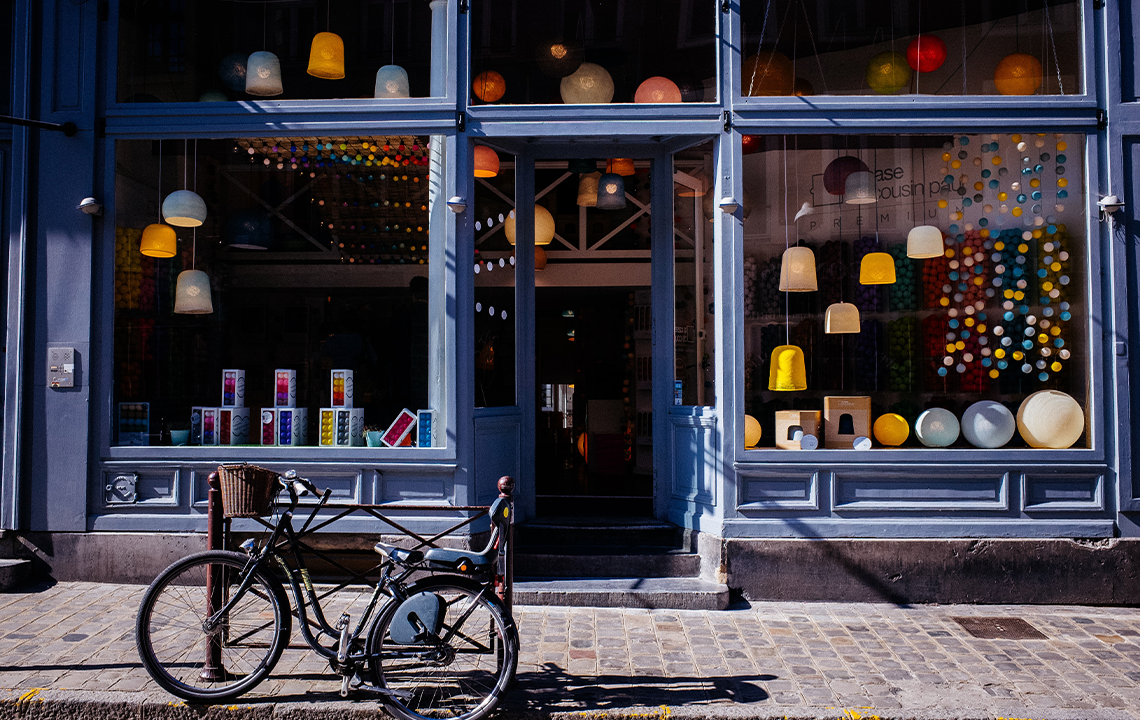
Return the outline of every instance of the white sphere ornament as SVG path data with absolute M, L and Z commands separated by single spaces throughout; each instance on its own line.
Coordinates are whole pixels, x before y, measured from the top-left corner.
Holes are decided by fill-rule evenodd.
M 187 270 L 180 273 L 177 278 L 175 303 L 174 312 L 180 314 L 209 314 L 213 312 L 209 277 L 204 271 L 192 270 Z
M 922 444 L 928 447 L 948 447 L 956 441 L 960 432 L 959 421 L 951 411 L 941 408 L 932 408 L 922 413 L 917 420 L 915 430 L 916 436 Z
M 266 51 L 259 51 L 251 54 L 248 59 L 247 64 L 245 91 L 249 94 L 257 96 L 275 96 L 283 93 L 283 88 L 280 61 L 274 53 Z
M 207 209 L 204 200 L 195 192 L 187 190 L 179 190 L 167 195 L 162 204 L 162 215 L 168 224 L 180 227 L 197 227 L 203 224 L 207 216 Z
M 967 408 L 961 419 L 961 433 L 971 445 L 980 448 L 1000 448 L 1011 440 L 1017 428 L 1015 417 L 1010 410 L 1000 403 L 987 400 L 974 403 Z
M 608 71 L 599 65 L 592 63 L 584 62 L 575 72 L 560 81 L 560 93 L 564 103 L 569 104 L 603 104 L 612 102 L 615 90 L 613 79 Z
M 407 73 L 402 67 L 395 65 L 382 66 L 377 72 L 374 91 L 374 98 L 410 98 L 410 86 Z
M 1036 448 L 1064 449 L 1072 446 L 1078 440 L 1085 429 L 1085 416 L 1083 410 L 1074 398 L 1062 392 L 1054 390 L 1043 390 L 1027 396 L 1019 408 L 1016 419 L 1018 431 L 1029 446 Z

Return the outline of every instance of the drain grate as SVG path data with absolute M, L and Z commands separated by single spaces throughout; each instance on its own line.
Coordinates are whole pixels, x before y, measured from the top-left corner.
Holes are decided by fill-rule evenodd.
M 1022 619 L 1006 617 L 951 617 L 972 636 L 984 639 L 1043 640 L 1048 637 Z

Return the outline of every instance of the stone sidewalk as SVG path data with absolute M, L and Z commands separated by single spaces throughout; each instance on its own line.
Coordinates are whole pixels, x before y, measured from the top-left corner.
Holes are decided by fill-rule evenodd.
M 523 640 L 518 684 L 501 707 L 499 717 L 629 717 L 914 719 L 1017 718 L 1083 720 L 1140 719 L 1140 609 L 1055 606 L 899 606 L 883 604 L 740 603 L 726 611 L 625 610 L 597 608 L 517 607 L 515 612 Z M 134 647 L 133 620 L 143 587 L 87 583 L 61 583 L 0 595 L 0 718 L 126 718 L 219 716 L 322 718 L 375 716 L 380 706 L 371 700 L 343 701 L 338 695 L 339 681 L 296 637 L 269 680 L 228 708 L 190 709 L 156 687 L 141 667 Z M 958 619 L 1000 619 L 989 628 L 1001 634 L 1017 628 L 1010 618 L 1023 620 L 1043 637 L 1036 639 L 982 639 L 970 634 Z

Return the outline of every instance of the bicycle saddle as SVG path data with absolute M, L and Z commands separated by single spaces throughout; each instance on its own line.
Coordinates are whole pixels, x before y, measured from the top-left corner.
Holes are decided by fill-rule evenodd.
M 497 554 L 495 550 L 480 553 L 470 550 L 443 548 L 431 548 L 424 553 L 425 560 L 434 567 L 444 567 L 462 572 L 470 572 L 475 569 L 491 565 L 495 560 Z
M 380 554 L 390 558 L 394 561 L 401 564 L 414 564 L 419 562 L 424 559 L 424 555 L 421 551 L 415 550 L 409 550 L 381 542 L 377 542 L 374 546 L 374 551 Z

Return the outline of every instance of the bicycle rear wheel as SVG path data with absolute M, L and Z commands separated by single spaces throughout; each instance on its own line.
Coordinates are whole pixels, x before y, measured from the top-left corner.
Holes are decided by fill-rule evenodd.
M 421 720 L 425 718 L 449 718 L 453 720 L 478 720 L 492 711 L 515 676 L 518 658 L 518 636 L 513 621 L 491 589 L 469 579 L 457 576 L 436 576 L 423 579 L 406 588 L 409 596 L 422 592 L 436 593 L 446 601 L 445 617 L 438 638 L 414 645 L 399 645 L 390 637 L 399 604 L 394 602 L 385 607 L 370 632 L 368 650 L 373 683 L 378 687 L 393 692 L 384 699 L 394 716 L 403 720 Z
M 248 558 L 242 554 L 223 551 L 208 551 L 188 556 L 171 565 L 156 578 L 144 595 L 136 621 L 136 642 L 143 665 L 159 685 L 176 696 L 192 701 L 219 702 L 234 698 L 249 690 L 266 677 L 278 660 L 290 636 L 291 617 L 287 598 L 279 582 L 260 568 L 255 571 L 248 587 L 227 614 L 208 630 L 204 625 L 210 613 L 219 611 L 238 591 Z

